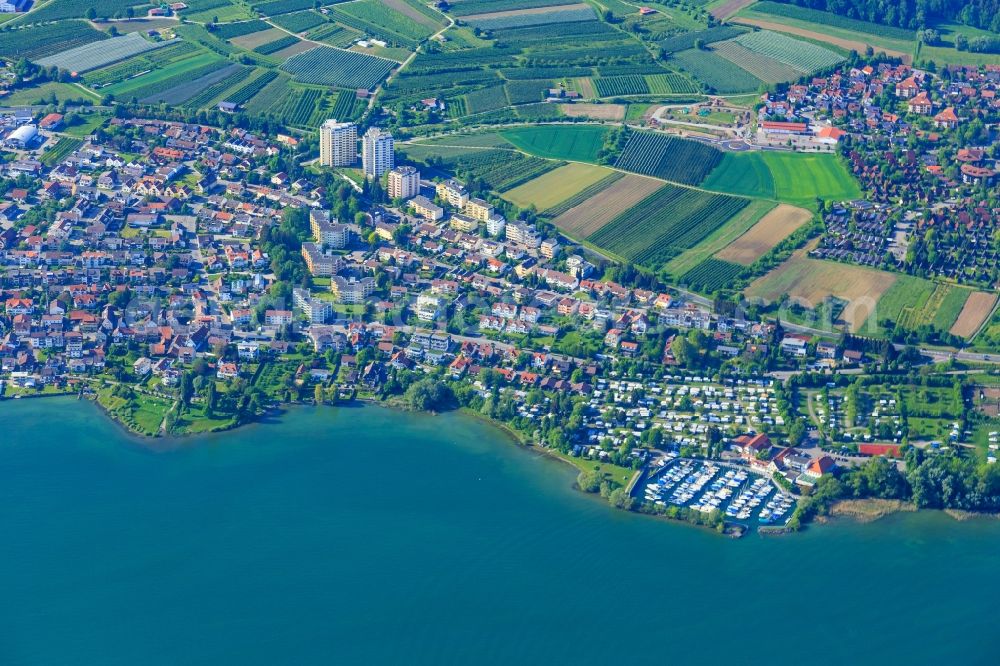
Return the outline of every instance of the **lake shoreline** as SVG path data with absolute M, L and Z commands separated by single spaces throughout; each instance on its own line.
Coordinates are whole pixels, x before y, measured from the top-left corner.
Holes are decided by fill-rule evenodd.
M 160 448 L 155 444 L 168 440 L 180 441 L 194 439 L 204 435 L 232 432 L 243 427 L 263 422 L 267 417 L 289 413 L 287 407 L 346 407 L 352 404 L 374 406 L 401 412 L 420 413 L 431 416 L 439 416 L 440 412 L 414 409 L 397 400 L 381 400 L 365 397 L 355 398 L 347 402 L 325 403 L 315 405 L 305 402 L 284 403 L 242 423 L 235 423 L 216 430 L 165 435 L 161 433 L 151 435 L 133 429 L 102 404 L 95 395 L 86 396 L 88 401 L 97 406 L 101 413 L 120 428 L 125 433 L 137 440 L 140 445 L 153 449 Z M 815 517 L 813 524 L 820 525 L 843 519 L 862 524 L 875 522 L 898 513 L 918 513 L 924 511 L 911 504 L 896 500 L 869 498 L 865 499 L 841 499 L 832 504 L 827 515 Z M 518 448 L 563 463 L 578 472 L 579 468 L 570 461 L 544 447 L 537 447 L 524 435 L 507 424 L 467 408 L 457 408 L 455 412 L 488 425 L 503 433 L 505 437 Z M 956 509 L 945 509 L 941 511 L 960 523 L 980 518 L 1000 519 L 1000 513 L 975 512 Z M 655 518 L 661 518 L 667 522 L 685 524 L 719 534 L 718 529 L 684 520 L 671 518 L 641 511 L 637 506 L 627 512 Z M 761 536 L 785 536 L 794 531 L 787 528 L 773 528 L 757 532 Z M 74 394 L 52 394 L 38 397 L 69 398 Z M 590 494 L 583 491 L 574 480 L 571 487 L 577 492 L 585 496 Z M 2 400 L 14 400 L 11 396 Z

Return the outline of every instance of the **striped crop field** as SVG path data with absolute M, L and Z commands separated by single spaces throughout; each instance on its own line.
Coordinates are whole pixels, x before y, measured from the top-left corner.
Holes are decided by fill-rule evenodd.
M 594 21 L 597 17 L 592 7 L 586 4 L 581 3 L 543 8 L 517 9 L 509 11 L 486 13 L 464 17 L 464 21 L 475 27 L 492 30 L 510 28 L 517 28 L 541 25 L 579 22 L 584 21 Z
M 671 66 L 678 67 L 704 84 L 709 91 L 726 94 L 756 91 L 763 82 L 745 70 L 719 55 L 711 51 L 692 48 L 672 54 L 670 58 Z
M 698 184 L 722 161 L 723 155 L 718 149 L 698 142 L 650 132 L 635 132 L 629 139 L 615 166 L 620 169 L 690 185 Z
M 764 30 L 743 34 L 734 40 L 751 51 L 774 59 L 790 66 L 804 74 L 814 72 L 821 69 L 832 67 L 845 60 L 842 56 L 828 49 L 774 32 Z
M 305 83 L 350 88 L 373 88 L 398 64 L 386 59 L 329 47 L 318 47 L 289 58 L 280 68 L 291 74 L 295 80 Z
M 555 226 L 569 235 L 578 238 L 586 238 L 600 230 L 624 210 L 636 205 L 661 188 L 663 183 L 654 179 L 636 175 L 627 175 L 594 192 L 590 197 L 565 210 L 558 210 L 548 214 L 559 213 L 552 221 Z
M 670 185 L 665 185 L 633 207 L 623 212 L 610 222 L 588 237 L 589 242 L 627 260 L 653 268 L 658 268 L 664 263 L 684 250 L 692 247 L 724 224 L 750 203 L 749 199 L 708 193 Z
M 731 285 L 745 269 L 744 266 L 710 257 L 697 265 L 681 277 L 681 282 L 689 288 L 702 292 L 711 293 Z
M 79 46 L 35 61 L 39 65 L 45 67 L 55 66 L 60 69 L 81 73 L 121 61 L 144 52 L 171 45 L 178 42 L 175 40 L 156 42 L 147 40 L 137 33 L 130 34 Z
M 734 40 L 730 40 L 717 43 L 713 47 L 713 51 L 717 54 L 749 72 L 766 83 L 773 84 L 797 80 L 803 74 L 793 67 L 770 57 L 762 55 L 751 50 Z

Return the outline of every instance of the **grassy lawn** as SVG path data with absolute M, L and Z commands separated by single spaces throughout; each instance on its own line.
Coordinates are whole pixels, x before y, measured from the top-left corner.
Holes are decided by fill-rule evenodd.
M 545 210 L 568 199 L 579 192 L 608 176 L 612 171 L 600 166 L 578 163 L 570 163 L 532 180 L 504 193 L 503 198 L 523 208 L 533 205 L 539 210 Z
M 553 455 L 570 463 L 576 467 L 580 472 L 591 472 L 596 468 L 603 477 L 624 487 L 627 486 L 635 471 L 630 468 L 621 467 L 610 463 L 600 462 L 585 458 L 575 457 L 553 450 L 549 450 Z
M 812 208 L 817 192 L 826 200 L 845 200 L 861 198 L 861 190 L 838 156 L 815 154 L 767 152 L 762 156 L 774 179 L 776 196 L 779 200 Z
M 61 103 L 75 101 L 87 101 L 96 102 L 100 100 L 99 96 L 94 93 L 72 84 L 56 82 L 47 82 L 39 86 L 16 90 L 6 97 L 0 103 L 9 106 L 26 106 L 39 104 L 44 105 L 50 104 L 53 96 Z
M 922 304 L 927 302 L 935 290 L 935 284 L 929 280 L 903 275 L 897 275 L 892 285 L 882 296 L 878 301 L 876 310 L 870 316 L 868 322 L 869 330 L 876 330 L 877 325 L 880 320 L 889 319 L 895 322 L 902 317 L 907 318 L 911 317 L 906 310 L 911 309 L 914 304 Z M 909 320 L 903 323 L 910 324 Z
M 861 194 L 860 188 L 837 155 L 768 151 L 727 153 L 720 164 L 701 185 L 706 189 L 731 194 L 774 199 L 814 210 L 816 194 L 827 200 L 841 201 L 859 198 Z
M 134 431 L 149 436 L 157 435 L 160 431 L 160 426 L 167 412 L 172 407 L 172 402 L 159 398 L 138 393 L 134 393 L 134 397 L 128 400 L 115 395 L 111 387 L 105 387 L 98 391 L 98 402 L 117 419 Z
M 63 129 L 61 133 L 68 136 L 82 138 L 91 134 L 99 127 L 105 124 L 109 119 L 111 115 L 99 113 L 84 114 L 78 115 L 78 122 Z
M 539 157 L 587 162 L 595 162 L 609 129 L 601 126 L 585 125 L 548 125 L 512 129 L 501 132 L 502 137 L 521 150 Z
M 173 430 L 174 434 L 195 434 L 209 432 L 219 429 L 232 426 L 234 422 L 233 418 L 229 416 L 206 416 L 204 408 L 197 406 L 192 406 L 175 422 Z

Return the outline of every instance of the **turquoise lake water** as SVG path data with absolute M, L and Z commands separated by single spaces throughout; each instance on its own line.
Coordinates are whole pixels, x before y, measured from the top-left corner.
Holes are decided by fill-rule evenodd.
M 788 537 L 730 540 L 700 529 L 620 512 L 571 489 L 575 473 L 563 464 L 518 449 L 493 427 L 460 415 L 413 415 L 378 408 L 296 409 L 277 421 L 152 449 L 124 434 L 89 403 L 49 399 L 3 402 L 0 413 L 0 665 L 194 665 L 209 664 L 1000 664 L 998 617 L 1000 521 L 959 522 L 937 513 L 898 516 L 873 524 L 836 523 Z

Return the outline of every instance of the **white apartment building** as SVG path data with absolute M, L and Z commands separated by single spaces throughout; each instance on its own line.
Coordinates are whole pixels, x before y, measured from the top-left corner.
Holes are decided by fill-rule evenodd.
M 339 123 L 333 118 L 324 122 L 320 128 L 320 164 L 324 166 L 338 167 L 343 166 L 351 166 L 356 163 L 357 155 L 357 128 L 355 124 L 347 122 Z
M 394 140 L 391 134 L 372 126 L 364 135 L 362 141 L 362 154 L 363 170 L 366 178 L 378 178 L 394 167 Z

